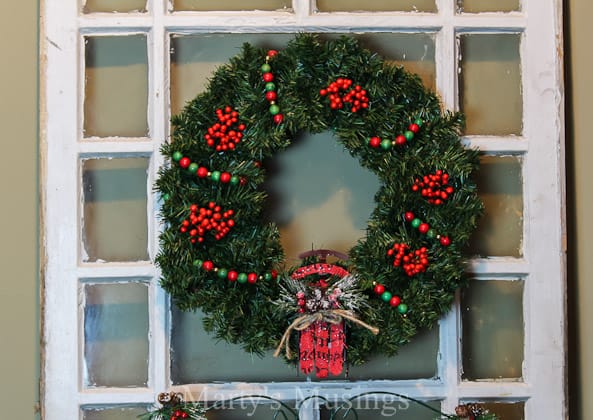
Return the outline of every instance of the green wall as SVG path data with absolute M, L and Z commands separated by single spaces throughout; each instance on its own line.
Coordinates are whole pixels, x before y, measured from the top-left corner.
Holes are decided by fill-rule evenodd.
M 0 126 L 2 130 L 2 148 L 4 158 L 0 167 L 1 203 L 0 220 L 0 356 L 0 417 L 4 419 L 30 419 L 35 417 L 35 408 L 38 398 L 39 358 L 39 249 L 38 133 L 38 6 L 36 1 L 6 2 L 0 4 L 0 51 L 2 55 L 0 70 Z M 593 95 L 593 56 L 590 45 L 593 28 L 590 23 L 593 12 L 593 2 L 567 0 L 566 22 L 567 90 L 567 132 L 569 252 L 569 289 L 570 346 L 569 363 L 571 375 L 570 399 L 573 419 L 593 419 L 593 331 L 593 306 L 587 303 L 593 297 L 593 240 L 593 189 L 590 181 L 593 176 L 593 166 L 589 160 L 593 153 L 593 141 L 588 131 L 593 131 L 590 99 Z

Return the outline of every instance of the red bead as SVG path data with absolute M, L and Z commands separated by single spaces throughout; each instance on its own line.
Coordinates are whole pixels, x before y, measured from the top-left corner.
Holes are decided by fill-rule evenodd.
M 248 283 L 253 284 L 255 284 L 257 281 L 257 274 L 255 273 L 249 273 L 247 279 Z
M 227 172 L 222 172 L 220 176 L 220 182 L 223 183 L 229 183 L 231 179 L 231 174 Z
M 187 169 L 191 163 L 190 159 L 186 157 L 184 157 L 180 159 L 179 162 L 180 167 L 184 169 Z
M 214 269 L 214 265 L 212 261 L 211 261 L 208 260 L 203 262 L 202 267 L 205 271 L 211 271 Z
M 203 167 L 199 167 L 196 173 L 199 178 L 204 178 L 208 176 L 208 172 L 207 168 Z
M 407 142 L 406 138 L 402 135 L 398 135 L 395 140 L 396 144 L 396 145 L 401 146 L 405 145 L 406 141 Z
M 369 141 L 369 145 L 374 148 L 378 148 L 379 147 L 381 143 L 381 139 L 379 137 L 375 136 L 373 137 L 371 137 Z
M 418 132 L 420 128 L 417 124 L 414 123 L 409 125 L 409 130 L 413 132 L 413 133 L 417 133 Z
M 273 49 L 269 50 L 268 49 L 267 56 L 271 58 L 275 57 L 278 53 L 278 51 Z
M 427 233 L 429 229 L 429 225 L 426 223 L 421 223 L 418 228 L 418 231 L 421 233 L 425 234 Z
M 445 246 L 449 246 L 451 242 L 450 238 L 446 236 L 442 236 L 440 239 L 440 241 L 441 245 Z
M 393 296 L 390 300 L 389 302 L 390 306 L 395 307 L 397 307 L 401 302 L 401 301 L 400 297 L 396 296 Z
M 227 279 L 232 282 L 234 282 L 236 281 L 238 277 L 238 273 L 236 271 L 232 270 L 227 273 Z
M 384 293 L 385 291 L 385 287 L 381 284 L 376 284 L 374 288 L 374 292 L 378 295 L 380 295 Z
M 277 95 L 275 91 L 268 91 L 265 96 L 267 101 L 275 101 L 277 99 Z
M 406 221 L 409 222 L 411 222 L 415 217 L 414 213 L 410 212 L 406 212 L 404 216 Z
M 180 417 L 182 415 L 182 411 L 180 410 L 176 410 L 174 414 L 176 417 Z
M 189 416 L 187 412 L 183 412 L 181 416 L 182 419 L 185 419 L 189 417 Z
M 278 125 L 278 124 L 282 123 L 284 116 L 283 118 L 283 114 L 275 114 L 273 118 L 273 122 Z
M 272 82 L 274 79 L 274 75 L 272 73 L 268 72 L 269 73 L 264 73 L 262 77 L 265 82 Z
M 275 269 L 271 270 L 271 274 L 273 279 L 276 279 L 278 275 L 278 274 L 277 270 L 273 270 Z

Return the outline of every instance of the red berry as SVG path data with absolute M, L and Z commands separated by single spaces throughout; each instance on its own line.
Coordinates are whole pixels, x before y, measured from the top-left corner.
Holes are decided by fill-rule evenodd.
M 199 167 L 196 173 L 199 178 L 204 178 L 208 176 L 208 172 L 207 168 L 203 167 Z
M 375 136 L 369 139 L 369 145 L 374 148 L 378 148 L 379 147 L 381 143 L 381 139 L 379 137 Z
M 402 135 L 398 135 L 395 140 L 396 144 L 396 145 L 401 146 L 405 145 L 406 141 L 407 141 L 405 137 Z
M 232 282 L 234 282 L 236 281 L 238 277 L 238 273 L 236 271 L 232 270 L 227 273 L 227 279 Z
M 275 91 L 268 91 L 265 96 L 267 101 L 275 101 L 277 99 L 277 95 Z
M 417 133 L 418 132 L 420 128 L 417 124 L 414 123 L 409 125 L 409 130 L 413 132 L 413 133 Z
M 376 284 L 374 288 L 374 292 L 378 295 L 380 295 L 385 292 L 385 287 L 381 284 Z
M 274 79 L 274 75 L 272 73 L 268 72 L 269 73 L 264 73 L 262 77 L 265 82 L 272 82 Z
M 255 273 L 249 273 L 247 277 L 247 279 L 248 283 L 253 284 L 255 284 L 257 281 L 257 274 Z
M 206 271 L 211 271 L 214 269 L 214 265 L 212 261 L 207 260 L 202 263 L 202 268 Z
M 273 118 L 273 122 L 278 125 L 278 124 L 282 123 L 284 116 L 283 118 L 283 114 L 275 114 Z
M 449 246 L 451 242 L 450 238 L 446 236 L 442 236 L 440 239 L 440 241 L 441 245 L 445 246 Z
M 278 272 L 277 271 L 273 269 L 274 270 L 271 270 L 272 279 L 276 279 L 278 275 Z
M 421 233 L 425 234 L 427 233 L 429 229 L 429 225 L 426 223 L 421 223 L 418 228 L 418 231 Z
M 273 49 L 272 49 L 267 52 L 267 56 L 271 58 L 275 57 L 278 53 L 278 51 Z
M 182 157 L 179 161 L 180 168 L 187 169 L 191 163 L 190 159 L 186 157 Z
M 406 221 L 409 222 L 411 222 L 415 217 L 414 213 L 410 212 L 406 212 L 404 216 Z
M 401 301 L 400 297 L 396 296 L 393 296 L 390 300 L 389 302 L 390 306 L 395 307 L 397 307 L 401 302 Z
M 220 176 L 220 182 L 223 183 L 229 183 L 231 179 L 231 174 L 227 172 L 222 172 Z

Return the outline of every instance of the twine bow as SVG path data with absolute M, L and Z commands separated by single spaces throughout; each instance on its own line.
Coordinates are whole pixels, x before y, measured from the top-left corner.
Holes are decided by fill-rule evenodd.
M 319 321 L 328 322 L 332 324 L 338 324 L 345 319 L 353 322 L 371 331 L 374 335 L 378 334 L 379 329 L 368 324 L 358 319 L 354 313 L 350 311 L 341 309 L 334 309 L 330 310 L 320 311 L 310 314 L 302 315 L 294 320 L 289 326 L 283 335 L 281 340 L 274 354 L 274 357 L 278 357 L 284 345 L 285 349 L 285 354 L 288 359 L 292 359 L 292 353 L 290 350 L 289 339 L 293 330 L 302 331 L 306 329 L 314 323 Z

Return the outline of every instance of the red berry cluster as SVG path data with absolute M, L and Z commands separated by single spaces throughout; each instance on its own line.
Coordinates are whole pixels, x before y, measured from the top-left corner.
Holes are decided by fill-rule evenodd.
M 320 95 L 323 96 L 329 95 L 330 105 L 330 109 L 342 109 L 346 103 L 351 104 L 351 112 L 355 113 L 359 110 L 368 108 L 369 100 L 367 93 L 360 85 L 357 85 L 352 88 L 353 80 L 346 78 L 338 78 L 326 88 L 320 90 Z M 349 91 L 345 94 L 341 96 L 341 91 Z
M 435 205 L 440 205 L 444 203 L 454 191 L 453 186 L 449 185 L 449 175 L 441 170 L 438 170 L 433 174 L 426 175 L 421 178 L 417 178 L 412 188 L 412 191 L 416 192 L 420 191 L 422 196 L 428 199 L 428 202 Z
M 269 111 L 273 118 L 274 123 L 278 125 L 282 122 L 284 118 L 282 113 L 280 111 L 280 107 L 276 104 L 277 98 L 276 86 L 274 82 L 275 77 L 271 71 L 272 69 L 269 63 L 271 59 L 277 56 L 278 52 L 275 50 L 268 50 L 266 57 L 266 63 L 262 65 L 261 69 L 262 73 L 262 80 L 266 82 L 265 89 L 265 99 L 270 103 Z
M 200 208 L 194 204 L 190 206 L 190 217 L 182 222 L 180 230 L 183 233 L 189 233 L 191 242 L 194 243 L 202 243 L 204 240 L 204 235 L 211 230 L 217 231 L 214 236 L 217 241 L 227 235 L 236 222 L 231 218 L 235 212 L 231 209 L 222 212 L 221 207 L 210 201 L 207 207 Z
M 204 137 L 208 146 L 215 148 L 216 151 L 221 151 L 234 150 L 236 146 L 241 140 L 243 136 L 243 132 L 246 128 L 245 124 L 239 122 L 238 117 L 239 117 L 238 112 L 227 106 L 224 110 L 220 109 L 216 109 L 216 115 L 219 121 L 210 127 Z
M 407 275 L 410 277 L 420 273 L 425 272 L 429 264 L 427 248 L 422 246 L 420 249 L 408 252 L 410 248 L 406 243 L 395 243 L 392 248 L 387 251 L 387 256 L 395 256 L 393 264 L 394 267 L 402 266 Z
M 172 416 L 171 415 L 170 420 L 174 420 L 187 419 L 189 418 L 189 414 L 186 412 L 182 410 L 176 410 Z

